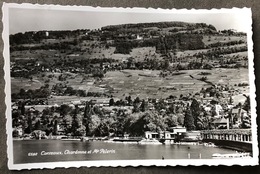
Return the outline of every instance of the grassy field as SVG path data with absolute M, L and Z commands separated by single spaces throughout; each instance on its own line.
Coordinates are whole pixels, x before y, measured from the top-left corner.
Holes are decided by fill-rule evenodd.
M 13 78 L 12 76 L 11 81 L 11 93 L 16 93 L 20 91 L 20 89 L 24 89 L 26 90 L 33 89 L 31 90 L 36 89 L 37 89 L 44 85 L 44 82 L 37 80 L 33 80 L 31 81 L 30 79 L 22 78 Z
M 124 98 L 130 95 L 133 97 L 139 96 L 141 98 L 145 98 L 149 97 L 154 98 L 165 98 L 171 95 L 179 96 L 181 94 L 186 94 L 190 93 L 193 94 L 199 91 L 203 88 L 209 87 L 210 85 L 197 79 L 202 78 L 201 72 L 208 72 L 212 74 L 207 75 L 208 81 L 215 83 L 213 84 L 232 85 L 237 89 L 241 89 L 244 93 L 248 93 L 249 89 L 246 87 L 236 87 L 235 84 L 242 83 L 248 83 L 249 79 L 248 74 L 248 69 L 227 69 L 219 68 L 221 69 L 205 70 L 188 70 L 178 71 L 183 74 L 175 75 L 168 75 L 166 78 L 159 77 L 160 71 L 144 70 L 127 70 L 107 72 L 104 78 L 100 81 L 96 81 L 92 78 L 89 78 L 81 74 L 75 74 L 69 73 L 65 81 L 58 81 L 57 79 L 60 74 L 58 73 L 53 74 L 52 78 L 47 77 L 52 73 L 47 74 L 43 77 L 40 75 L 35 76 L 32 81 L 27 79 L 16 78 L 12 78 L 11 85 L 12 89 L 12 93 L 17 92 L 22 88 L 26 90 L 39 88 L 45 84 L 44 81 L 49 78 L 49 82 L 50 88 L 57 83 L 63 83 L 76 89 L 84 90 L 87 92 L 94 92 L 107 93 L 109 90 L 109 94 L 117 98 Z M 83 99 L 75 96 L 71 96 L 57 97 L 53 96 L 52 103 L 56 103 L 55 100 L 59 103 L 66 101 L 73 101 Z M 191 78 L 192 75 L 195 78 Z
M 247 37 L 245 36 L 223 36 L 219 35 L 221 36 L 203 36 L 203 40 L 201 41 L 203 41 L 205 45 L 209 45 L 210 44 L 219 42 L 224 43 L 234 41 L 240 41 L 238 40 L 246 41 Z
M 154 47 L 142 47 L 140 48 L 136 48 L 132 49 L 132 51 L 130 53 L 131 56 L 136 59 L 140 61 L 143 61 L 146 57 L 149 58 L 155 58 L 160 59 L 160 54 L 156 53 L 156 48 Z
M 236 56 L 240 56 L 245 57 L 243 56 L 248 56 L 248 52 L 246 51 L 242 52 L 240 52 L 229 54 L 224 55 L 224 57 L 231 56 L 229 57 Z
M 203 76 L 199 75 L 202 72 L 210 72 L 212 75 L 207 76 L 209 81 L 219 84 L 228 84 L 233 86 L 236 84 L 246 82 L 248 83 L 248 74 L 247 69 L 214 69 L 209 71 L 203 70 L 193 70 L 179 71 L 185 73 L 178 75 L 170 75 L 165 78 L 159 77 L 159 71 L 148 71 L 132 70 L 128 70 L 112 72 L 108 72 L 103 80 L 102 84 L 109 86 L 114 89 L 114 96 L 121 98 L 129 95 L 134 96 L 138 96 L 142 98 L 150 97 L 157 98 L 164 98 L 170 95 L 175 95 L 179 96 L 180 94 L 195 93 L 199 91 L 202 87 L 206 87 L 210 86 L 207 83 L 197 80 Z M 190 75 L 194 76 L 196 79 L 191 78 Z
M 193 56 L 194 55 L 200 53 L 206 53 L 211 50 L 213 49 L 201 49 L 199 50 L 190 50 L 180 51 L 176 52 L 176 56 L 179 57 Z M 238 45 L 228 46 L 220 47 L 221 48 L 227 49 L 226 48 L 242 47 L 246 46 L 246 44 L 240 44 Z M 232 56 L 233 54 L 236 55 L 243 56 L 247 56 L 247 52 L 236 52 L 238 53 L 233 53 Z M 231 55 L 232 54 L 225 54 L 225 56 L 227 56 Z

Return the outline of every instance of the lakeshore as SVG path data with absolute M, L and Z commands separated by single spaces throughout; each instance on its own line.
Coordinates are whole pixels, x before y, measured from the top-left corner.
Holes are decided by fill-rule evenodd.
M 202 145 L 180 144 L 162 145 L 164 144 L 158 145 L 137 144 L 129 143 L 109 143 L 102 141 L 89 141 L 85 142 L 75 141 L 47 140 L 32 140 L 28 141 L 24 140 L 18 141 L 13 141 L 14 151 L 14 163 L 18 164 L 25 163 L 56 162 L 57 160 L 62 161 L 73 161 L 114 160 L 135 160 L 156 159 L 161 160 L 162 156 L 166 159 L 212 159 L 212 154 L 217 153 L 223 154 L 228 153 L 235 153 L 235 151 L 233 150 L 216 147 L 206 147 Z

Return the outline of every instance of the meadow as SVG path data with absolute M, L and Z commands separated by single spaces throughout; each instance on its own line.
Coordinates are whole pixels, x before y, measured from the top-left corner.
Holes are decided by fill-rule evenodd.
M 55 73 L 52 78 L 50 78 L 48 83 L 50 88 L 58 82 L 77 89 L 85 90 L 87 92 L 96 92 L 105 93 L 109 91 L 110 94 L 117 98 L 124 98 L 130 95 L 133 97 L 148 98 L 146 97 L 155 98 L 165 98 L 171 95 L 180 96 L 178 95 L 191 93 L 194 94 L 202 89 L 211 86 L 207 83 L 197 79 L 202 77 L 201 73 L 206 71 L 210 75 L 206 75 L 208 80 L 209 81 L 215 84 L 230 85 L 236 88 L 239 88 L 246 93 L 248 92 L 248 88 L 235 86 L 239 83 L 248 83 L 249 79 L 248 74 L 248 69 L 240 68 L 242 69 L 233 69 L 217 68 L 210 70 L 183 70 L 178 72 L 178 76 L 174 73 L 168 75 L 164 78 L 160 76 L 160 71 L 144 70 L 127 70 L 107 72 L 104 78 L 98 81 L 93 78 L 87 79 L 83 74 L 71 74 L 66 79 L 66 81 L 58 81 L 57 79 L 60 73 Z M 11 86 L 12 88 L 12 93 L 17 92 L 22 88 L 26 90 L 39 88 L 44 85 L 47 77 L 52 73 L 47 73 L 43 79 L 41 75 L 36 76 L 31 80 L 19 78 L 12 78 Z M 74 96 L 67 96 L 61 97 L 63 101 L 65 100 L 75 98 L 74 100 L 78 100 L 81 98 Z

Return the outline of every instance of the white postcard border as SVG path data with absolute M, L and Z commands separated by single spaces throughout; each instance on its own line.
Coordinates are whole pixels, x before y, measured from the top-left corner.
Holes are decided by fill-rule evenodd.
M 230 9 L 213 9 L 209 10 L 201 9 L 193 9 L 189 10 L 185 9 L 164 9 L 142 8 L 107 8 L 83 6 L 70 6 L 50 5 L 28 4 L 3 3 L 2 12 L 3 10 L 3 30 L 2 37 L 4 41 L 4 48 L 3 52 L 4 58 L 4 68 L 5 90 L 6 98 L 5 96 L 6 112 L 5 112 L 7 123 L 6 122 L 7 140 L 8 166 L 10 170 L 33 169 L 42 169 L 47 168 L 51 169 L 59 167 L 67 168 L 72 167 L 97 167 L 104 166 L 108 167 L 143 166 L 149 166 L 153 165 L 158 166 L 186 166 L 190 165 L 195 166 L 205 165 L 214 166 L 223 165 L 230 166 L 235 165 L 248 166 L 259 165 L 258 157 L 259 153 L 257 136 L 256 111 L 256 94 L 254 68 L 254 64 L 253 60 L 254 56 L 253 52 L 252 31 L 252 16 L 251 9 L 247 8 L 240 9 L 236 8 Z M 9 36 L 9 8 L 26 8 L 39 9 L 41 8 L 61 10 L 84 10 L 93 11 L 122 12 L 145 13 L 192 13 L 216 13 L 220 11 L 228 13 L 232 11 L 236 13 L 245 13 L 250 21 L 251 28 L 247 31 L 248 50 L 249 72 L 250 90 L 252 125 L 253 158 L 245 160 L 245 159 L 228 160 L 222 159 L 192 159 L 187 160 L 183 159 L 165 160 L 116 160 L 84 161 L 54 162 L 42 163 L 13 164 L 13 159 L 12 123 L 10 115 L 11 113 L 11 90 L 10 69 Z

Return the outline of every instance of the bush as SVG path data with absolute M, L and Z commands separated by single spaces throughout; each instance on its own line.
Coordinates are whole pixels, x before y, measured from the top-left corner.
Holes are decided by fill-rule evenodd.
M 213 73 L 205 72 L 201 72 L 197 75 L 211 75 Z

